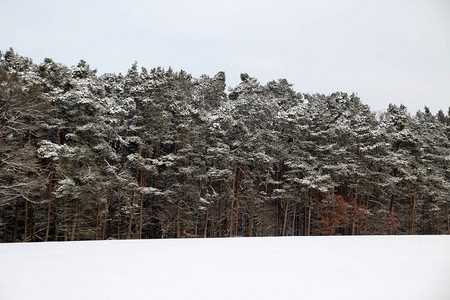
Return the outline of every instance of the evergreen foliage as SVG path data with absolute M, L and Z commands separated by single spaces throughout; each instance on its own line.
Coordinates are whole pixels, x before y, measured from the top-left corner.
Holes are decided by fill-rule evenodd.
M 83 60 L 71 69 L 48 58 L 38 65 L 9 49 L 0 56 L 0 241 L 5 242 L 29 241 L 234 236 L 397 234 L 449 234 L 450 167 L 449 116 L 440 111 L 434 116 L 427 108 L 410 117 L 405 106 L 390 105 L 378 121 L 357 96 L 339 92 L 329 95 L 297 93 L 285 79 L 261 85 L 256 78 L 242 73 L 240 84 L 226 92 L 225 75 L 222 71 L 212 77 L 205 75 L 195 78 L 183 71 L 178 72 L 156 68 L 149 71 L 134 64 L 126 74 L 105 74 L 100 76 Z

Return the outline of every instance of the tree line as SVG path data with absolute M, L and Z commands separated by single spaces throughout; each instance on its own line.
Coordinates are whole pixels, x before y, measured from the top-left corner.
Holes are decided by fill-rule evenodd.
M 391 105 L 378 117 L 354 94 L 339 92 L 328 95 L 299 93 L 284 79 L 261 84 L 254 78 L 242 73 L 239 85 L 226 90 L 225 73 L 195 78 L 186 72 L 160 68 L 149 70 L 133 64 L 126 74 L 105 74 L 100 76 L 83 60 L 71 68 L 47 58 L 38 65 L 10 50 L 0 53 L 0 241 L 5 242 L 32 241 L 67 241 L 71 240 L 302 235 L 449 234 L 450 158 L 450 113 L 433 115 L 427 107 L 411 116 L 405 106 Z

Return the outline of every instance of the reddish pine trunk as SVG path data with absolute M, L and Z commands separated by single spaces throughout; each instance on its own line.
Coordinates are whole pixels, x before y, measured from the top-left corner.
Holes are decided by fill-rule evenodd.
M 356 187 L 355 189 L 355 194 L 354 199 L 352 199 L 353 212 L 352 229 L 352 235 L 355 235 L 357 227 L 357 197 L 358 191 Z
M 289 200 L 286 200 L 285 207 L 284 216 L 283 225 L 282 236 L 286 236 L 287 221 L 288 213 L 289 204 Z

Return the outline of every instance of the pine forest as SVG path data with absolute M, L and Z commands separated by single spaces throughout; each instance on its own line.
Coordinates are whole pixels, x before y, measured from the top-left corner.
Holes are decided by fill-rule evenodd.
M 435 115 L 426 107 L 412 116 L 404 105 L 389 105 L 383 113 L 377 115 L 354 94 L 339 92 L 328 95 L 299 93 L 283 78 L 263 85 L 248 74 L 241 74 L 241 81 L 236 87 L 226 88 L 225 73 L 195 78 L 184 71 L 159 68 L 148 70 L 133 64 L 126 74 L 99 74 L 83 60 L 71 68 L 47 58 L 40 65 L 10 49 L 0 53 L 0 242 L 55 241 L 199 237 L 351 235 L 450 234 L 450 111 L 445 107 Z

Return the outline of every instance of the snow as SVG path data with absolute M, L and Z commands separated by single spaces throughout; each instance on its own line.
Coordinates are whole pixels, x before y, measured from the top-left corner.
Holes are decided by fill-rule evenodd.
M 197 299 L 346 299 L 374 299 L 419 300 L 450 299 L 450 236 L 373 236 L 369 237 L 304 237 L 146 240 L 32 243 L 0 244 L 0 300 L 22 299 Z

